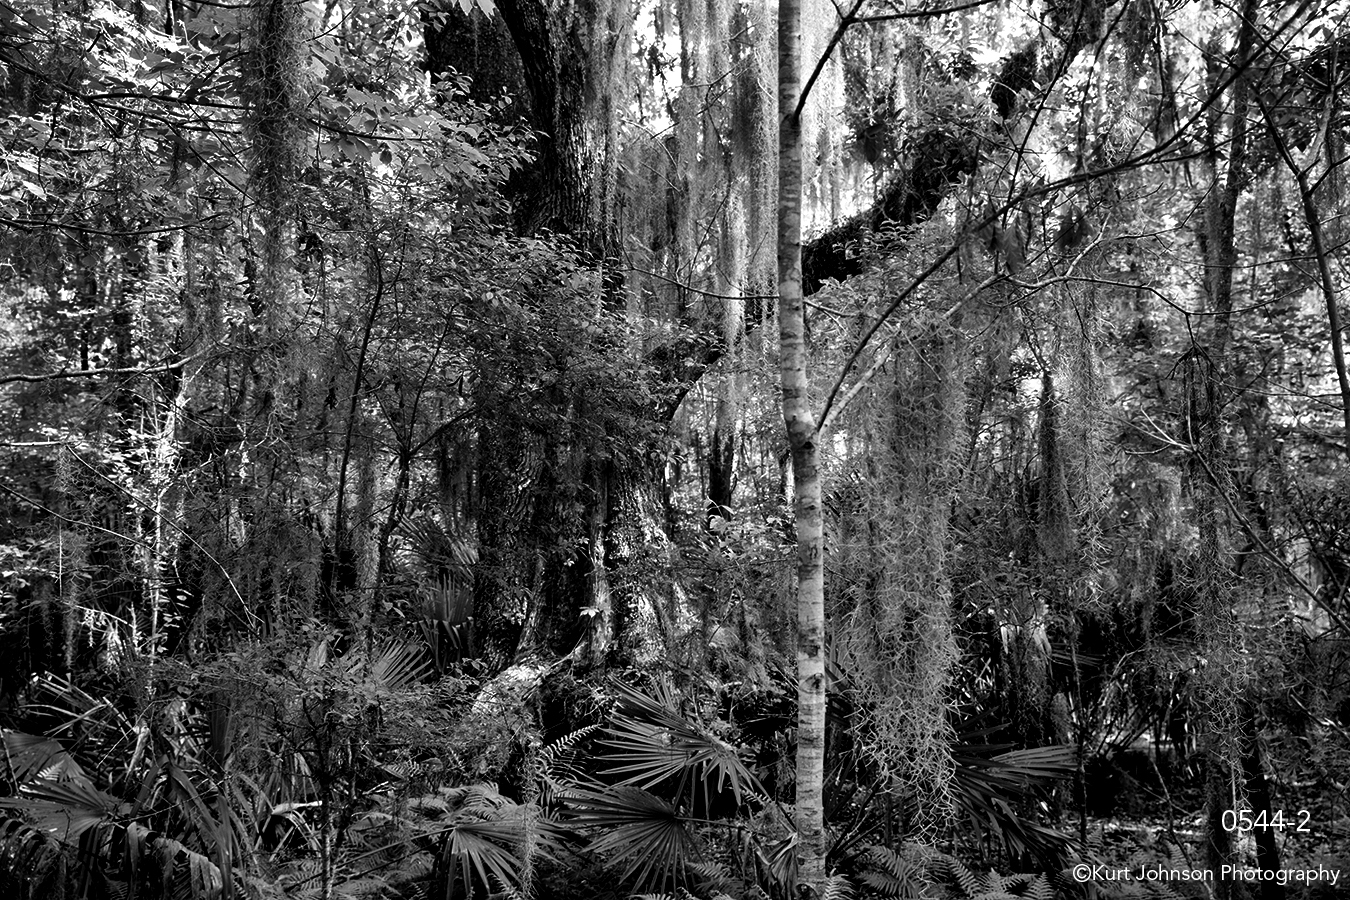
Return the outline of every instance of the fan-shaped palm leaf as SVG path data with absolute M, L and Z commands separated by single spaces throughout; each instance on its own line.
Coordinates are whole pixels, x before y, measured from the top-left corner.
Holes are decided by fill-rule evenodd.
M 662 683 L 657 684 L 653 696 L 630 686 L 615 682 L 614 688 L 625 706 L 611 718 L 606 737 L 600 742 L 608 748 L 604 755 L 605 774 L 621 777 L 621 784 L 651 789 L 663 784 L 673 784 L 673 797 L 681 798 L 697 789 L 701 791 L 704 812 L 710 808 L 712 795 L 729 788 L 738 807 L 747 793 L 763 794 L 762 786 L 742 761 L 736 748 L 695 723 L 682 713 L 669 687 Z
M 1014 810 L 1012 804 L 1022 798 L 1031 798 L 1037 789 L 1048 787 L 1073 774 L 1075 765 L 1075 750 L 1070 746 L 1055 746 L 1011 751 L 989 756 L 990 749 L 967 745 L 956 749 L 953 754 L 956 765 L 951 791 L 959 814 L 974 830 L 978 838 L 996 838 L 1009 854 L 1016 857 L 1032 855 L 1049 862 L 1057 861 L 1071 842 L 1069 837 L 1060 832 L 1025 819 Z
M 84 771 L 59 741 L 26 733 L 6 730 L 2 735 L 9 780 L 14 784 L 22 785 L 33 780 L 59 781 L 85 779 Z
M 628 784 L 594 789 L 575 789 L 567 795 L 574 819 L 581 828 L 600 832 L 588 848 L 622 869 L 624 881 L 635 877 L 637 889 L 660 888 L 671 878 L 677 883 L 685 876 L 688 864 L 699 858 L 698 848 L 689 828 L 693 820 L 681 815 L 672 804 L 640 788 Z
M 444 791 L 445 805 L 453 822 L 445 832 L 442 860 L 451 888 L 457 883 L 468 886 L 477 883 L 492 891 L 499 888 L 516 889 L 521 883 L 527 855 L 535 854 L 546 859 L 554 859 L 561 844 L 561 833 L 554 822 L 539 815 L 537 808 L 516 803 L 502 796 L 490 785 L 471 785 Z M 436 808 L 423 804 L 423 810 Z
M 103 824 L 118 814 L 122 805 L 117 799 L 99 790 L 85 780 L 64 782 L 36 782 L 23 786 L 23 796 L 0 798 L 0 807 L 14 810 L 21 813 L 39 830 L 64 844 L 75 844 L 87 832 Z

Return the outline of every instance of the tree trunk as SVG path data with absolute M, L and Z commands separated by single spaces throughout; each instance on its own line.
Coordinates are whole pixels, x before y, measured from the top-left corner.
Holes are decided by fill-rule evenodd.
M 1243 752 L 1242 767 L 1253 818 L 1269 820 L 1272 810 L 1271 793 L 1265 771 L 1256 716 L 1255 704 L 1248 704 L 1245 712 L 1242 733 Z M 1281 870 L 1280 854 L 1274 828 L 1256 828 L 1254 832 L 1258 868 L 1268 872 Z M 1261 900 L 1285 900 L 1285 887 L 1272 879 L 1262 882 L 1260 894 Z
M 822 489 L 815 418 L 810 407 L 809 378 L 802 280 L 802 140 L 799 104 L 801 97 L 802 0 L 782 0 L 779 9 L 779 130 L 778 259 L 781 385 L 783 411 L 792 456 L 797 553 L 798 681 L 798 720 L 796 773 L 796 825 L 798 833 L 798 887 L 809 896 L 823 897 L 826 876 L 823 796 L 826 702 Z
M 1193 469 L 1199 542 L 1197 565 L 1197 625 L 1203 638 L 1200 654 L 1209 662 L 1201 674 L 1207 709 L 1205 761 L 1206 771 L 1206 852 L 1208 868 L 1216 872 L 1236 861 L 1234 843 L 1222 823 L 1222 812 L 1231 806 L 1232 787 L 1239 774 L 1224 747 L 1237 725 L 1233 699 L 1244 686 L 1233 684 L 1226 663 L 1231 641 L 1233 612 L 1231 587 L 1235 574 L 1226 560 L 1227 530 L 1221 508 L 1228 490 L 1225 412 L 1231 401 L 1229 350 L 1232 339 L 1233 273 L 1237 259 L 1235 221 L 1238 200 L 1247 177 L 1249 77 L 1242 73 L 1232 82 L 1229 134 L 1223 135 L 1223 117 L 1217 103 L 1211 111 L 1207 128 L 1208 160 L 1214 183 L 1206 199 L 1204 223 L 1200 241 L 1205 269 L 1205 286 L 1213 323 L 1207 347 L 1191 349 Z M 1255 47 L 1256 0 L 1245 0 L 1241 14 L 1233 67 L 1245 67 Z M 1214 900 L 1228 900 L 1235 895 L 1233 881 L 1215 880 Z M 1206 49 L 1218 58 L 1221 50 L 1216 46 Z M 1213 76 L 1231 71 L 1224 67 Z
M 606 76 L 614 71 L 627 27 L 624 4 L 600 0 L 558 6 L 535 0 L 501 0 L 496 5 L 519 60 L 493 58 L 506 51 L 501 30 L 471 14 L 466 17 L 487 41 L 466 41 L 453 24 L 427 28 L 428 67 L 435 76 L 451 65 L 484 77 L 485 86 L 525 85 L 530 123 L 540 133 L 537 162 L 511 183 L 520 234 L 547 230 L 572 236 L 591 263 L 602 268 L 602 304 L 612 309 L 624 303 L 610 260 L 617 250 L 615 116 Z M 527 492 L 527 508 L 515 513 L 533 524 L 525 530 L 515 528 L 492 509 L 481 510 L 479 534 L 482 568 L 476 593 L 476 611 L 494 663 L 504 664 L 540 654 L 549 657 L 569 653 L 581 639 L 584 658 L 596 663 L 608 657 L 610 643 L 629 621 L 624 609 L 614 609 L 613 569 L 623 556 L 615 529 L 621 526 L 616 510 L 639 507 L 619 494 L 640 489 L 636 473 L 614 464 L 587 466 L 584 461 L 596 455 L 573 435 L 548 435 L 540 449 L 544 459 L 539 488 Z M 512 442 L 534 443 L 535 438 L 492 426 L 479 431 L 484 483 L 512 481 L 488 470 L 495 459 L 512 456 Z M 557 502 L 566 490 L 574 490 L 582 525 L 569 549 L 559 550 L 556 535 L 565 504 Z M 521 565 L 540 565 L 534 581 L 536 604 L 522 612 L 507 594 Z M 572 401 L 557 397 L 559 411 Z M 521 555 L 538 560 L 523 564 Z
M 538 177 L 523 186 L 518 225 L 525 234 L 545 228 L 573 235 L 600 262 L 617 248 L 613 199 L 616 159 L 611 138 L 614 117 L 608 107 L 612 99 L 606 85 L 596 84 L 596 72 L 606 71 L 618 50 L 616 41 L 623 30 L 613 7 L 603 1 L 555 6 L 534 0 L 502 0 L 497 5 L 520 54 L 523 78 L 531 98 L 532 124 L 542 133 L 538 164 L 530 169 Z
M 1343 327 L 1340 317 L 1335 278 L 1331 270 L 1330 252 L 1316 203 L 1315 187 L 1308 178 L 1315 159 L 1304 166 L 1294 159 L 1287 142 L 1265 103 L 1261 103 L 1262 111 L 1266 119 L 1269 136 L 1281 158 L 1293 176 L 1300 197 L 1305 223 L 1309 231 L 1328 318 L 1333 365 L 1337 379 L 1341 402 L 1346 448 L 1350 453 L 1350 376 L 1347 372 L 1343 335 Z M 1333 168 L 1338 164 L 1328 149 L 1328 167 Z

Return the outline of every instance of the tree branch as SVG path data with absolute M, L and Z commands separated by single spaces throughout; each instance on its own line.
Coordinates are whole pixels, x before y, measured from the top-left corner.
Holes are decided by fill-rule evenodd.
M 1332 357 L 1340 394 L 1346 441 L 1350 445 L 1350 376 L 1347 372 L 1344 344 L 1334 277 L 1331 270 L 1322 223 L 1318 215 L 1314 194 L 1308 179 L 1308 169 L 1300 166 L 1294 158 L 1286 140 L 1274 118 L 1266 101 L 1257 90 L 1254 97 L 1261 110 L 1270 137 L 1278 153 L 1293 176 L 1300 196 L 1306 224 L 1310 234 L 1326 308 L 1331 340 Z M 1332 99 L 1329 94 L 1327 101 L 1328 108 Z
M 146 367 L 103 369 L 62 370 L 57 372 L 38 374 L 21 374 L 0 376 L 0 385 L 15 383 L 42 383 L 55 380 L 90 377 L 109 376 L 133 376 L 164 373 L 178 370 L 197 359 L 200 355 L 194 355 L 174 362 Z

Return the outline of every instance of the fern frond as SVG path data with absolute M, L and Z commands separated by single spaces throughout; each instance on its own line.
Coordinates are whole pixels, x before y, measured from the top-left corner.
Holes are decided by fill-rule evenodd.
M 825 885 L 822 900 L 854 900 L 854 890 L 851 882 L 845 875 L 837 874 L 829 877 Z
M 981 893 L 984 889 L 979 879 L 971 873 L 961 861 L 947 854 L 940 854 L 938 860 L 965 897 L 972 898 Z
M 540 750 L 538 759 L 540 764 L 546 767 L 564 755 L 573 752 L 577 744 L 600 728 L 601 724 L 597 723 L 578 728 L 559 738 Z
M 725 866 L 714 860 L 694 860 L 689 863 L 687 868 L 690 874 L 700 879 L 700 890 L 717 890 L 725 888 L 728 882 L 728 874 Z
M 869 867 L 860 874 L 861 881 L 884 897 L 902 900 L 923 900 L 927 895 L 928 879 L 925 872 L 925 861 L 934 851 L 918 845 L 904 844 L 899 851 L 884 846 L 874 845 L 867 848 L 864 858 Z
M 1030 900 L 1056 900 L 1055 891 L 1053 886 L 1044 874 L 1038 874 L 1031 881 L 1023 895 Z

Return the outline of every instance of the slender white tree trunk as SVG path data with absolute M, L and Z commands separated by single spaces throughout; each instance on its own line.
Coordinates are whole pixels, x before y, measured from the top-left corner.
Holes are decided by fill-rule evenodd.
M 797 549 L 798 679 L 799 711 L 796 770 L 796 823 L 798 831 L 799 884 L 811 897 L 824 895 L 826 842 L 823 817 L 823 787 L 826 714 L 822 497 L 815 417 L 811 411 L 801 265 L 802 137 L 798 106 L 802 90 L 801 61 L 801 0 L 781 0 L 779 7 L 779 153 L 778 258 L 781 386 L 784 416 L 792 455 Z

